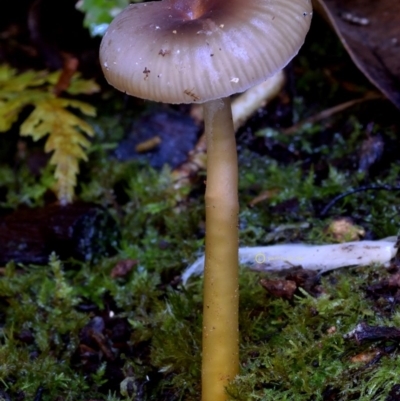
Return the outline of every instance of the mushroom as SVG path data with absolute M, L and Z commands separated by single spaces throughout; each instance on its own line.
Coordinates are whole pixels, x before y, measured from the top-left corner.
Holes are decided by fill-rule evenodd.
M 137 97 L 165 103 L 202 103 L 204 107 L 204 117 L 207 142 L 206 222 L 202 372 L 202 401 L 218 401 L 226 399 L 225 387 L 239 372 L 238 335 L 238 172 L 236 147 L 229 96 L 247 89 L 265 80 L 283 68 L 297 53 L 309 28 L 312 14 L 311 0 L 163 0 L 158 2 L 131 4 L 113 20 L 103 38 L 100 49 L 100 60 L 106 80 L 117 89 Z

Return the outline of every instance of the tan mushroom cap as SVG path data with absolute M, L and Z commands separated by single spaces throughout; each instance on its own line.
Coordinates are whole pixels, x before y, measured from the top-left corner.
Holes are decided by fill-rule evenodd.
M 310 25 L 312 13 L 311 0 L 163 0 L 158 2 L 153 2 L 130 5 L 112 21 L 102 41 L 100 49 L 100 60 L 105 76 L 109 83 L 119 90 L 140 98 L 169 103 L 201 103 L 243 91 L 267 79 L 285 66 L 297 53 L 303 42 Z

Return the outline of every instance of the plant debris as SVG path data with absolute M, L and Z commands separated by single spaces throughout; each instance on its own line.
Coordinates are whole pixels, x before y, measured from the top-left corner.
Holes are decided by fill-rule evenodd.
M 47 263 L 48 255 L 55 251 L 62 258 L 72 257 L 79 260 L 88 261 L 98 259 L 99 255 L 106 256 L 116 252 L 120 235 L 115 222 L 106 210 L 97 205 L 81 202 L 63 206 L 56 204 L 51 204 L 41 208 L 33 209 L 23 208 L 5 216 L 0 217 L 0 264 L 5 264 L 12 260 L 17 263 L 28 263 L 40 264 Z
M 358 324 L 355 328 L 345 335 L 344 338 L 349 339 L 354 339 L 357 343 L 361 343 L 365 341 L 370 341 L 393 340 L 400 340 L 400 329 L 392 327 L 372 326 L 368 325 L 364 322 Z

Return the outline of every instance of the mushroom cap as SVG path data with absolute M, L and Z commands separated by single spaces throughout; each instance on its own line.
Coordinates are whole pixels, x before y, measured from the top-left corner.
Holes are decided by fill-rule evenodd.
M 131 4 L 112 21 L 102 41 L 100 48 L 100 61 L 107 81 L 116 88 L 126 93 L 140 98 L 169 103 L 201 103 L 241 92 L 265 80 L 283 68 L 297 53 L 303 43 L 310 25 L 312 13 L 311 0 L 162 0 L 162 1 L 137 4 Z

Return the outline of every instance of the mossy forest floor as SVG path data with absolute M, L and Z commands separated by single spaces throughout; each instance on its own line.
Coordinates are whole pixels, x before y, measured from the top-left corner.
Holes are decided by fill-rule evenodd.
M 180 284 L 179 275 L 203 250 L 204 228 L 204 173 L 200 172 L 190 185 L 175 191 L 168 166 L 154 170 L 142 160 L 120 161 L 111 155 L 135 119 L 155 107 L 145 102 L 125 98 L 104 85 L 101 94 L 84 99 L 97 107 L 98 117 L 87 120 L 96 130 L 89 154 L 89 161 L 82 164 L 76 194 L 77 202 L 92 202 L 105 208 L 116 222 L 111 237 L 115 250 L 108 256 L 95 252 L 90 261 L 62 258 L 52 252 L 46 264 L 22 264 L 10 261 L 1 267 L 0 288 L 0 398 L 7 400 L 164 400 L 199 400 L 200 389 L 202 278 L 193 278 L 185 288 Z M 334 218 L 346 216 L 364 231 L 364 238 L 375 239 L 397 235 L 400 227 L 400 112 L 385 99 L 369 100 L 298 128 L 293 134 L 286 134 L 284 129 L 343 102 L 361 97 L 374 89 L 354 66 L 336 38 L 317 17 L 302 52 L 286 70 L 288 79 L 285 89 L 267 108 L 261 110 L 237 134 L 240 169 L 240 244 L 246 246 L 291 242 L 320 243 L 336 241 L 327 228 Z M 291 300 L 268 293 L 260 284 L 260 279 L 275 276 L 250 271 L 243 265 L 240 276 L 240 375 L 227 389 L 230 400 L 318 401 L 343 400 L 400 400 L 400 353 L 398 332 L 387 328 L 400 328 L 399 269 L 395 261 L 389 270 L 379 266 L 343 268 L 314 279 L 312 285 L 300 286 Z M 50 193 L 52 171 L 48 166 L 39 174 L 33 172 L 29 162 L 41 149 L 42 143 L 23 142 L 23 158 L 17 127 L 0 137 L 0 203 L 2 216 L 21 207 L 33 208 L 46 205 L 54 200 Z M 325 212 L 324 208 L 335 196 L 360 187 L 370 188 L 344 197 Z M 368 340 L 343 337 L 361 324 Z M 187 116 L 188 107 L 174 106 L 175 111 Z M 259 194 L 269 194 L 264 200 L 250 204 Z

